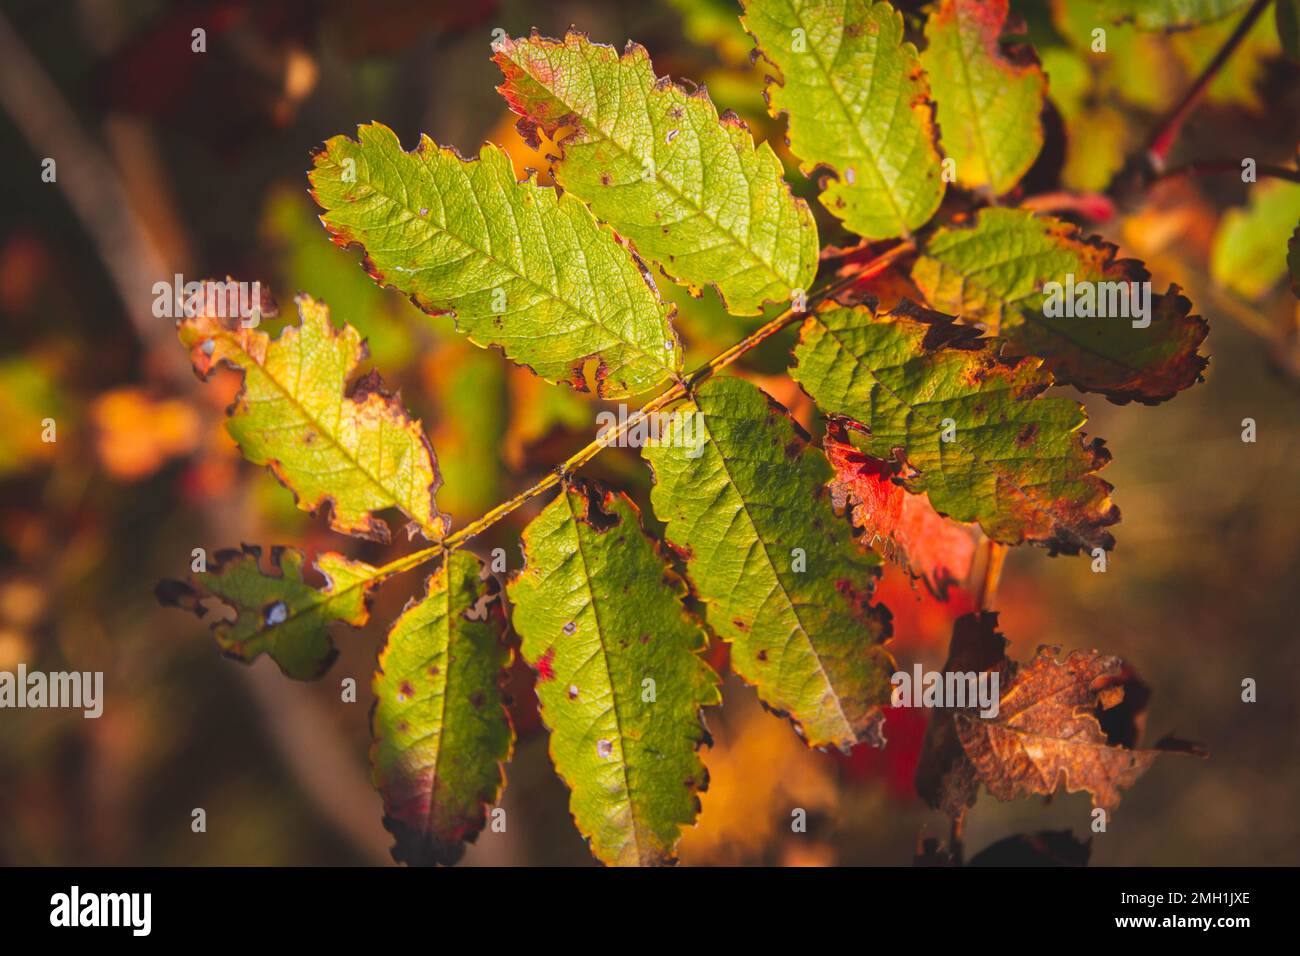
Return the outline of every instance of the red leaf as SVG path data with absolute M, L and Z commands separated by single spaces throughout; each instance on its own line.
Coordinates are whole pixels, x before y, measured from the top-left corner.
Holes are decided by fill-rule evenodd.
M 865 454 L 848 443 L 840 426 L 833 425 L 822 446 L 836 474 L 829 486 L 836 509 L 849 507 L 854 526 L 863 530 L 863 544 L 874 547 L 879 540 L 883 554 L 923 580 L 933 593 L 944 599 L 950 585 L 963 583 L 970 573 L 977 542 L 977 532 L 974 526 L 950 520 L 935 510 L 925 495 L 913 495 L 892 480 L 898 465 Z

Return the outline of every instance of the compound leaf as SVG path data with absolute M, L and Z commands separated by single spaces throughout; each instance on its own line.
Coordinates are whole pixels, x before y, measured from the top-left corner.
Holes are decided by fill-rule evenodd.
M 968 187 L 987 187 L 998 196 L 1010 190 L 1031 167 L 1045 141 L 1040 116 L 1047 87 L 1046 78 L 1027 46 L 1004 50 L 999 42 L 1007 20 L 1008 0 L 944 0 L 926 21 L 925 34 L 928 46 L 920 56 L 933 90 L 944 153 L 955 162 L 956 181 Z
M 820 201 L 853 232 L 871 240 L 904 235 L 926 223 L 938 208 L 944 194 L 926 79 L 914 45 L 903 40 L 903 17 L 888 3 L 862 0 L 747 0 L 742 20 L 762 55 L 778 69 L 779 77 L 769 79 L 766 96 L 773 115 L 787 113 L 791 148 L 803 161 L 801 169 L 807 176 L 820 167 L 829 168 L 836 178 L 824 180 Z
M 434 495 L 441 481 L 433 451 L 419 421 L 410 417 L 396 395 L 386 392 L 376 371 L 347 386 L 366 353 L 364 342 L 352 326 L 333 327 L 327 305 L 304 295 L 297 298 L 301 325 L 286 327 L 276 339 L 236 318 L 222 318 L 202 309 L 179 320 L 179 334 L 197 374 L 204 379 L 222 362 L 243 374 L 243 387 L 229 411 L 227 427 L 249 461 L 266 466 L 295 494 L 299 508 L 310 512 L 329 502 L 331 527 L 337 531 L 381 542 L 389 540 L 389 527 L 372 512 L 398 506 L 411 520 L 411 526 L 433 541 L 444 536 L 450 520 L 436 509 Z
M 269 654 L 287 676 L 300 680 L 316 679 L 325 673 L 338 655 L 326 627 L 330 622 L 341 621 L 360 628 L 369 618 L 369 594 L 380 581 L 379 571 L 369 565 L 329 551 L 318 556 L 313 566 L 325 579 L 325 586 L 318 588 L 304 580 L 305 555 L 299 549 L 276 547 L 270 550 L 271 571 L 261 565 L 262 548 L 245 544 L 241 550 L 225 550 L 215 553 L 211 568 L 188 581 L 162 581 L 155 592 L 161 603 L 188 609 L 201 618 L 213 609 L 224 612 L 210 627 L 224 654 L 249 664 L 263 653 Z
M 542 719 L 551 732 L 550 752 L 557 771 L 571 789 L 571 812 L 597 858 L 610 865 L 651 865 L 672 862 L 681 827 L 693 823 L 708 776 L 696 750 L 707 740 L 700 709 L 720 702 L 717 678 L 700 657 L 705 635 L 683 608 L 683 587 L 642 530 L 636 506 L 623 494 L 571 482 L 529 525 L 523 535 L 526 566 L 507 587 L 523 656 L 538 673 L 537 691 Z
M 904 488 L 913 493 L 926 492 L 934 509 L 959 521 L 978 521 L 990 538 L 1006 544 L 1035 543 L 1068 553 L 1114 546 L 1107 528 L 1120 518 L 1108 495 L 1112 487 L 1094 473 L 1111 458 L 1100 440 L 1084 443 L 1077 432 L 1087 419 L 1079 403 L 1062 397 L 1037 397 L 1053 382 L 1037 359 L 1006 360 L 999 353 L 1001 343 L 978 338 L 978 332 L 937 313 L 902 307 L 887 315 L 861 306 L 828 308 L 805 318 L 791 373 L 825 413 L 850 418 L 865 428 L 852 434 L 855 443 L 870 456 L 898 462 Z
M 1209 330 L 1204 318 L 1191 314 L 1191 303 L 1172 285 L 1165 295 L 1151 295 L 1148 273 L 1137 260 L 1115 258 L 1117 247 L 1097 237 L 1085 237 L 1070 223 L 1022 210 L 985 208 L 969 228 L 941 228 L 931 238 L 913 268 L 913 278 L 932 307 L 980 325 L 1008 342 L 1010 354 L 1038 356 L 1058 382 L 1106 395 L 1111 401 L 1157 403 L 1198 382 L 1208 360 L 1197 351 Z
M 321 219 L 339 245 L 358 244 L 366 251 L 366 268 L 377 282 L 405 293 L 428 314 L 453 314 L 459 329 L 478 345 L 500 347 L 507 356 L 548 380 L 613 397 L 635 395 L 663 382 L 681 369 L 681 350 L 664 305 L 628 249 L 576 199 L 530 181 L 517 182 L 507 153 L 487 143 L 473 162 L 423 136 L 415 152 L 405 152 L 395 134 L 381 123 L 359 126 L 357 141 L 341 135 L 331 138 L 316 155 L 310 178 L 315 199 L 327 211 Z
M 499 42 L 494 57 L 506 80 L 498 89 L 521 119 L 520 131 L 534 144 L 540 127 L 562 150 L 553 172 L 559 185 L 585 202 L 673 280 L 696 289 L 713 283 L 734 315 L 757 314 L 766 301 L 787 301 L 810 285 L 817 269 L 818 243 L 816 227 L 806 203 L 794 197 L 782 177 L 781 163 L 766 142 L 756 148 L 747 127 L 731 113 L 720 117 L 703 88 L 691 94 L 668 79 L 656 79 L 646 49 L 630 42 L 621 57 L 613 47 L 592 43 L 583 35 L 571 31 L 562 41 L 537 36 Z
M 661 441 L 642 449 L 657 478 L 651 501 L 656 514 L 667 523 L 666 538 L 686 558 L 689 577 L 704 603 L 709 625 L 730 644 L 732 669 L 756 686 L 760 699 L 770 708 L 788 715 L 809 746 L 834 745 L 846 750 L 861 741 L 880 742 L 881 705 L 888 702 L 893 662 L 882 643 L 890 633 L 889 611 L 869 603 L 880 558 L 854 545 L 848 524 L 834 515 L 825 489 L 832 473 L 824 457 L 811 449 L 788 413 L 752 384 L 727 376 L 705 382 L 669 424 Z
M 496 803 L 504 783 L 503 764 L 510 759 L 513 735 L 500 687 L 512 655 L 502 641 L 506 618 L 495 579 L 483 576 L 481 562 L 470 552 L 452 551 L 440 569 L 428 578 L 423 596 L 410 602 L 392 625 L 372 682 L 376 703 L 372 716 L 371 777 L 384 799 L 385 825 L 396 838 L 393 859 L 413 864 L 453 863 L 461 856 L 466 841 L 473 841 L 486 822 L 486 808 Z

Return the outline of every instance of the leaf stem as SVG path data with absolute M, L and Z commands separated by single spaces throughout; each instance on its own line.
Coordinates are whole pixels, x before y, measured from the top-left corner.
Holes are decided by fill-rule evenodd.
M 861 266 L 833 281 L 808 297 L 804 310 L 787 309 L 650 400 L 616 428 L 607 431 L 576 452 L 532 485 L 491 509 L 469 524 L 426 548 L 406 554 L 378 568 L 374 581 L 379 582 L 393 575 L 410 570 L 460 546 L 502 520 L 525 503 L 559 484 L 569 475 L 597 456 L 604 448 L 616 443 L 632 428 L 647 416 L 688 395 L 693 388 L 735 362 L 743 355 L 807 314 L 819 304 L 860 282 L 880 274 L 896 260 L 916 248 L 914 241 L 906 240 L 898 243 Z
M 979 588 L 976 598 L 978 607 L 981 611 L 990 610 L 996 596 L 1007 552 L 1007 546 L 986 538 L 984 544 L 985 561 Z

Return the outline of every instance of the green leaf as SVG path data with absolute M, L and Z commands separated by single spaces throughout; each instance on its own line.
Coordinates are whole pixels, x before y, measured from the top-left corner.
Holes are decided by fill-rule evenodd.
M 373 782 L 384 798 L 385 825 L 397 840 L 392 852 L 394 859 L 412 864 L 452 863 L 460 858 L 466 841 L 472 842 L 486 823 L 486 808 L 497 802 L 504 784 L 503 764 L 510 758 L 514 737 L 500 688 L 512 655 L 503 642 L 505 615 L 495 579 L 483 576 L 481 561 L 470 552 L 452 551 L 441 568 L 427 579 L 424 595 L 411 601 L 392 625 L 372 682 L 376 703 L 372 716 L 373 743 L 370 752 Z
M 669 323 L 669 312 L 626 247 L 576 199 L 530 181 L 517 182 L 508 156 L 496 146 L 484 144 L 476 161 L 468 161 L 423 135 L 415 152 L 405 152 L 395 134 L 381 123 L 359 126 L 357 141 L 338 135 L 325 143 L 309 176 L 315 199 L 327 211 L 322 220 L 338 244 L 357 243 L 366 250 L 366 268 L 377 282 L 405 293 L 428 314 L 454 314 L 458 328 L 479 346 L 499 346 L 510 359 L 533 369 L 540 377 L 613 398 L 641 393 L 661 383 L 681 370 L 680 345 Z
M 397 506 L 412 520 L 407 529 L 417 529 L 432 541 L 444 536 L 450 520 L 436 509 L 434 495 L 441 482 L 433 451 L 419 421 L 411 418 L 396 395 L 386 392 L 376 371 L 347 386 L 366 353 L 364 342 L 352 326 L 333 327 L 327 306 L 304 295 L 297 298 L 301 325 L 285 328 L 275 340 L 254 327 L 245 328 L 241 319 L 212 316 L 205 309 L 179 320 L 179 334 L 201 379 L 222 363 L 243 373 L 243 387 L 229 411 L 228 429 L 249 461 L 268 466 L 295 495 L 300 509 L 311 512 L 329 502 L 331 527 L 337 531 L 383 542 L 389 540 L 389 527 L 371 512 Z
M 1129 128 L 1123 113 L 1105 104 L 1086 106 L 1067 122 L 1067 152 L 1065 164 L 1061 171 L 1062 183 L 1067 189 L 1083 192 L 1103 192 L 1124 164 L 1128 152 Z
M 1182 30 L 1222 18 L 1246 6 L 1251 0 L 1100 0 L 1099 17 L 1112 23 L 1132 23 L 1139 29 L 1146 31 L 1162 30 L 1167 31 Z
M 767 84 L 768 107 L 774 116 L 787 113 L 791 148 L 802 160 L 801 170 L 806 176 L 823 166 L 835 175 L 822 181 L 821 202 L 851 230 L 869 240 L 905 235 L 927 222 L 938 208 L 944 193 L 927 81 L 914 46 L 903 40 L 903 19 L 888 3 L 856 0 L 747 0 L 742 21 L 763 55 L 780 73 Z
M 1031 51 L 1024 47 L 1004 51 L 999 42 L 1007 19 L 1008 0 L 944 0 L 926 22 L 927 47 L 920 59 L 930 79 L 945 154 L 955 161 L 956 181 L 968 187 L 988 187 L 996 196 L 1008 192 L 1031 167 L 1044 142 L 1040 118 L 1047 82 Z
M 1288 276 L 1287 242 L 1300 220 L 1300 184 L 1278 180 L 1268 180 L 1251 186 L 1249 203 L 1246 207 L 1232 208 L 1224 213 L 1215 234 L 1210 260 L 1211 275 L 1218 284 L 1248 299 L 1255 300 L 1263 298 L 1283 279 Z
M 1053 382 L 1037 359 L 1006 360 L 999 353 L 1001 342 L 979 339 L 977 331 L 936 313 L 903 307 L 884 315 L 861 306 L 829 309 L 806 317 L 795 353 L 797 365 L 791 373 L 825 413 L 853 419 L 867 429 L 852 436 L 855 444 L 870 455 L 902 464 L 902 485 L 912 493 L 927 493 L 934 509 L 959 521 L 977 521 L 992 540 L 1007 544 L 1034 543 L 1068 553 L 1114 546 L 1107 527 L 1117 522 L 1120 514 L 1109 498 L 1111 486 L 1094 473 L 1111 458 L 1099 439 L 1085 444 L 1077 433 L 1087 419 L 1080 403 L 1061 397 L 1036 397 Z
M 499 90 L 519 116 L 521 133 L 535 145 L 539 127 L 562 149 L 553 173 L 562 187 L 585 202 L 673 280 L 697 289 L 713 283 L 733 314 L 756 315 L 767 301 L 789 301 L 798 290 L 808 290 L 817 270 L 818 234 L 807 204 L 790 194 L 777 156 L 765 142 L 756 148 L 745 124 L 730 114 L 720 117 L 704 89 L 691 93 L 667 79 L 656 79 L 646 49 L 630 42 L 621 57 L 613 47 L 594 43 L 572 31 L 561 41 L 534 36 L 498 43 L 494 57 L 506 78 Z
M 571 811 L 597 858 L 610 865 L 650 865 L 672 862 L 681 827 L 693 823 L 708 776 L 696 750 L 707 740 L 700 709 L 720 702 L 716 676 L 697 654 L 704 646 L 704 633 L 683 609 L 681 584 L 641 529 L 639 512 L 624 494 L 572 483 L 530 523 L 523 536 L 526 566 L 507 587 L 514 606 L 513 625 L 522 638 L 522 655 L 538 673 L 537 691 L 543 721 L 551 731 L 550 752 L 555 768 L 571 789 Z
M 849 523 L 834 515 L 825 486 L 833 474 L 825 457 L 810 447 L 789 414 L 755 386 L 741 379 L 728 377 L 708 381 L 696 390 L 694 400 L 682 406 L 659 443 L 644 446 L 643 455 L 656 474 L 651 504 L 667 525 L 666 538 L 686 558 L 689 576 L 705 605 L 709 625 L 730 644 L 732 669 L 756 687 L 761 700 L 772 709 L 787 714 L 810 747 L 833 745 L 846 749 L 864 740 L 880 744 L 881 705 L 888 702 L 893 661 L 881 644 L 890 633 L 889 611 L 869 602 L 881 559 L 855 545 Z
M 1157 403 L 1196 383 L 1208 361 L 1197 350 L 1209 331 L 1204 319 L 1190 313 L 1191 303 L 1172 285 L 1165 295 L 1149 294 L 1149 314 L 1138 319 L 1134 298 L 1111 300 L 1110 292 L 1150 293 L 1149 274 L 1135 259 L 1116 260 L 1116 247 L 1097 237 L 1085 237 L 1071 224 L 1024 210 L 985 208 L 971 227 L 939 229 L 926 244 L 912 276 L 932 307 L 980 325 L 1009 342 L 1009 354 L 1038 356 L 1057 381 L 1102 394 L 1117 402 Z M 1090 287 L 1096 304 L 1088 311 L 1107 311 L 1107 316 L 1083 316 L 1082 293 Z M 1058 296 L 1048 298 L 1043 289 L 1049 282 L 1061 283 Z
M 299 549 L 275 547 L 270 550 L 270 571 L 261 566 L 262 548 L 245 544 L 241 550 L 225 550 L 215 553 L 212 567 L 188 581 L 163 581 L 155 592 L 161 603 L 186 609 L 203 618 L 211 609 L 224 612 L 210 627 L 224 654 L 249 664 L 263 653 L 269 654 L 287 676 L 303 680 L 320 678 L 338 655 L 325 625 L 338 620 L 359 628 L 368 621 L 370 593 L 381 580 L 376 568 L 329 551 L 318 556 L 313 568 L 325 578 L 325 586 L 318 588 L 304 580 L 305 555 Z
M 59 449 L 57 442 L 42 441 L 47 419 L 53 418 L 57 429 L 64 431 L 75 424 L 71 414 L 80 403 L 69 404 L 71 391 L 58 380 L 51 354 L 32 355 L 16 353 L 0 359 L 0 419 L 7 426 L 0 430 L 0 479 L 6 479 L 40 463 L 52 460 Z

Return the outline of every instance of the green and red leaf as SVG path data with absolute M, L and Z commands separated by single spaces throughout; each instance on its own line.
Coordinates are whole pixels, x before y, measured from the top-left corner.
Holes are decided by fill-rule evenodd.
M 849 418 L 863 427 L 851 431 L 851 440 L 862 452 L 897 464 L 904 489 L 927 494 L 935 510 L 961 522 L 978 522 L 990 539 L 1007 544 L 1035 543 L 1065 554 L 1114 546 L 1108 527 L 1119 520 L 1119 510 L 1110 500 L 1111 486 L 1095 474 L 1111 458 L 1100 439 L 1085 443 L 1078 432 L 1087 419 L 1080 404 L 1067 398 L 1041 395 L 1053 382 L 1037 358 L 1006 359 L 999 342 L 980 338 L 977 331 L 940 314 L 903 306 L 890 313 L 879 313 L 866 306 L 825 308 L 805 318 L 791 373 L 824 413 Z
M 484 574 L 480 560 L 470 552 L 452 551 L 441 568 L 427 579 L 424 595 L 412 600 L 391 626 L 372 684 L 376 702 L 372 717 L 373 742 L 370 753 L 373 782 L 384 798 L 385 825 L 397 840 L 391 852 L 396 860 L 412 864 L 454 863 L 484 827 L 487 809 L 498 801 L 504 782 L 503 766 L 510 758 L 514 738 L 501 689 L 512 655 L 504 643 L 505 615 L 496 580 Z
M 1163 401 L 1198 382 L 1209 360 L 1197 350 L 1209 332 L 1205 319 L 1191 313 L 1191 304 L 1174 285 L 1163 295 L 1151 293 L 1149 272 L 1135 259 L 1116 259 L 1117 247 L 1097 237 L 1087 237 L 1071 224 L 1025 210 L 985 208 L 970 225 L 941 228 L 929 238 L 911 274 L 931 306 L 989 331 L 1008 342 L 1008 354 L 1037 356 L 1058 382 L 1101 394 L 1118 403 L 1134 400 L 1150 405 Z M 1149 296 L 1147 316 L 1134 316 L 1143 296 Z M 1049 295 L 1049 283 L 1060 286 Z

